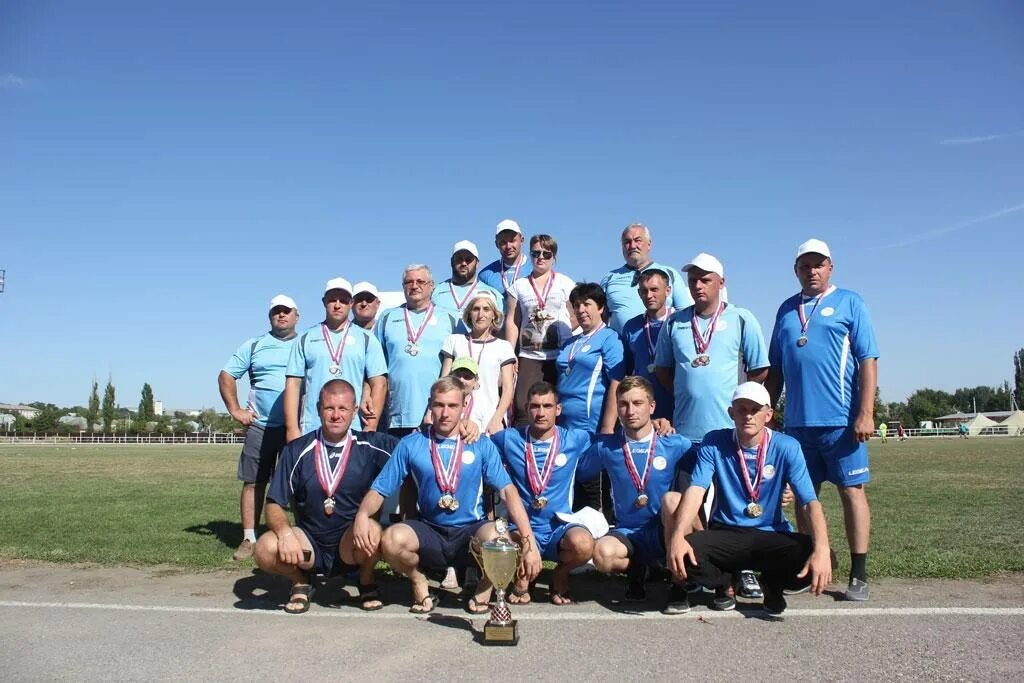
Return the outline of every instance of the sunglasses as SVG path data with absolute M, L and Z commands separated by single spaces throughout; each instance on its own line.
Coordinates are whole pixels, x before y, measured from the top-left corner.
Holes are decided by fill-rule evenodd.
M 403 280 L 403 286 L 407 287 L 416 286 L 423 287 L 433 282 L 427 280 L 419 279 L 411 280 L 413 279 Z
M 548 260 L 554 258 L 554 252 L 547 250 L 531 250 L 530 254 L 533 259 L 546 259 Z

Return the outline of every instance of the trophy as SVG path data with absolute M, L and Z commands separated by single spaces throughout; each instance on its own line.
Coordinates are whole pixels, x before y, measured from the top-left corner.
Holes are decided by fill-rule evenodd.
M 483 645 L 517 645 L 519 639 L 516 620 L 512 619 L 510 610 L 505 600 L 505 590 L 512 581 L 518 568 L 521 557 L 520 547 L 507 537 L 508 528 L 505 520 L 499 518 L 494 523 L 499 536 L 493 540 L 471 545 L 470 549 L 485 576 L 490 580 L 496 591 L 496 600 L 483 630 Z

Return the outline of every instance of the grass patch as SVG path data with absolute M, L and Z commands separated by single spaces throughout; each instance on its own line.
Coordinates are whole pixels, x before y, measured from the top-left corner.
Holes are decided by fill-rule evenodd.
M 235 480 L 238 446 L 4 446 L 0 447 L 0 558 L 124 565 L 173 565 L 194 569 L 214 569 L 235 566 L 230 554 L 241 539 L 238 511 L 239 482 Z M 868 488 L 874 523 L 869 569 L 871 576 L 968 578 L 1024 569 L 1024 526 L 1016 519 L 1024 477 L 1024 439 L 973 439 L 871 443 L 873 481 Z M 839 576 L 844 579 L 848 560 L 839 503 L 834 488 L 827 484 L 822 494 L 832 540 L 841 561 Z

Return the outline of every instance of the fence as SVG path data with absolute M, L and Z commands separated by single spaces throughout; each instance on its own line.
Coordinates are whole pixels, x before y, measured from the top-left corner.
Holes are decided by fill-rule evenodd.
M 64 444 L 68 443 L 85 444 L 165 444 L 195 445 L 206 444 L 240 444 L 244 443 L 244 436 L 232 433 L 194 433 L 171 435 L 118 435 L 74 433 L 53 435 L 25 434 L 6 433 L 0 435 L 0 443 L 39 444 Z

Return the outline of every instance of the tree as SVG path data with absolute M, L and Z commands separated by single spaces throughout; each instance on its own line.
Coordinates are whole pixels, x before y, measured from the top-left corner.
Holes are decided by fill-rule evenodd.
M 1022 401 L 1024 401 L 1024 348 L 1022 348 L 1014 354 L 1014 394 L 1018 408 L 1022 405 Z
M 876 386 L 873 409 L 875 422 L 879 424 L 892 417 L 888 415 L 886 405 L 881 402 L 880 395 L 880 390 L 878 386 Z
M 952 396 L 957 409 L 968 413 L 975 412 L 975 405 L 978 412 L 1003 411 L 1010 409 L 1010 390 L 1007 382 L 1001 387 L 994 387 L 982 385 L 974 387 L 964 387 L 956 390 Z
M 111 379 L 109 379 L 105 389 L 102 404 L 102 412 L 103 428 L 105 432 L 111 431 L 112 424 L 115 416 L 116 404 L 115 388 Z
M 138 416 L 140 420 L 145 421 L 151 420 L 154 414 L 154 401 L 152 387 L 146 382 L 142 389 L 139 407 Z
M 937 417 L 958 411 L 952 395 L 944 391 L 925 388 L 918 390 L 911 395 L 907 401 L 905 413 L 906 420 L 905 424 L 909 427 L 916 427 L 923 421 L 933 420 Z
M 95 425 L 99 417 L 100 404 L 100 400 L 98 392 L 98 382 L 95 378 L 92 383 L 92 386 L 87 408 L 85 412 L 85 416 L 88 423 L 88 427 L 89 431 L 93 431 Z

